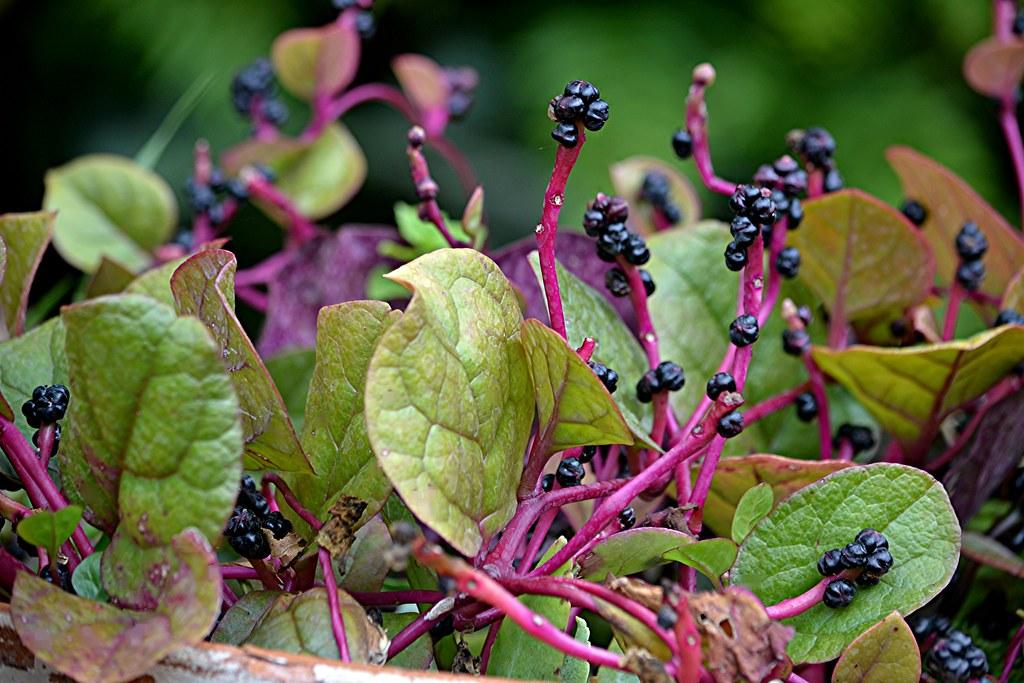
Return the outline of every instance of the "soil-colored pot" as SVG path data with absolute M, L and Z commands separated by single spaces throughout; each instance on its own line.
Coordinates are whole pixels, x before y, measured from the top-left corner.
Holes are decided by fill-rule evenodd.
M 169 655 L 150 670 L 147 675 L 136 679 L 132 683 L 467 683 L 471 677 L 446 673 L 413 671 L 404 669 L 363 665 L 343 665 L 335 661 L 251 647 L 240 648 L 206 643 L 201 643 L 193 647 L 182 648 Z M 40 661 L 22 644 L 14 628 L 8 606 L 4 603 L 0 608 L 0 680 L 4 683 L 65 683 L 72 680 L 55 672 Z M 504 679 L 489 678 L 487 683 L 513 683 Z

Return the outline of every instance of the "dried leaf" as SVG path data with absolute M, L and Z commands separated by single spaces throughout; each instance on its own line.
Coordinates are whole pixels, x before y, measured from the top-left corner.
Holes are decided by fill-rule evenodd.
M 329 518 L 322 526 L 316 538 L 317 543 L 328 550 L 333 557 L 343 557 L 350 547 L 354 538 L 356 527 L 367 505 L 365 501 L 343 494 L 328 510 Z

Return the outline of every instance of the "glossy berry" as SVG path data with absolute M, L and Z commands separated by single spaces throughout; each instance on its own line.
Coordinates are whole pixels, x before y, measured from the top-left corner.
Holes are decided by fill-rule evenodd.
M 755 316 L 748 314 L 743 314 L 739 316 L 730 324 L 729 333 L 730 340 L 732 344 L 738 347 L 744 347 L 752 344 L 757 341 L 759 334 L 759 325 Z
M 657 205 L 661 205 L 669 198 L 670 192 L 670 186 L 667 176 L 659 172 L 653 171 L 648 173 L 644 176 L 640 191 L 640 197 L 651 204 Z
M 833 576 L 839 574 L 844 568 L 841 558 L 841 549 L 832 549 L 827 551 L 822 555 L 817 564 L 817 568 L 820 574 L 824 576 Z
M 578 131 L 575 124 L 562 122 L 557 124 L 552 131 L 551 135 L 554 140 L 564 147 L 569 148 L 574 148 L 578 142 Z
M 733 240 L 728 243 L 724 252 L 725 264 L 728 270 L 735 272 L 742 270 L 749 263 L 749 257 L 747 249 Z
M 261 102 L 259 110 L 262 118 L 268 122 L 276 126 L 280 126 L 287 122 L 288 118 L 288 110 L 286 105 L 278 99 L 266 99 Z
M 874 586 L 881 582 L 881 576 L 865 570 L 863 571 L 855 577 L 854 581 L 857 586 L 861 588 L 866 588 Z
M 662 361 L 655 369 L 655 373 L 658 379 L 658 383 L 663 390 L 672 391 L 679 391 L 685 384 L 685 375 L 683 369 L 675 363 L 670 361 Z
M 885 536 L 876 530 L 871 528 L 866 528 L 857 534 L 855 541 L 864 545 L 869 552 L 873 552 L 879 549 L 888 549 L 889 545 Z
M 692 154 L 692 137 L 688 131 L 683 129 L 679 129 L 673 134 L 672 141 L 672 147 L 677 157 L 684 160 L 689 158 Z
M 716 400 L 722 393 L 729 392 L 735 392 L 737 387 L 735 380 L 731 374 L 726 372 L 719 372 L 714 375 L 708 380 L 706 388 L 706 394 L 710 400 Z
M 880 548 L 872 552 L 868 557 L 864 567 L 865 571 L 876 576 L 884 575 L 893 567 L 894 560 L 889 550 L 885 548 Z
M 553 474 L 547 474 L 542 477 L 541 483 L 541 487 L 544 492 L 550 492 L 553 488 L 555 477 Z
M 863 426 L 844 423 L 839 428 L 833 442 L 837 446 L 843 441 L 847 441 L 853 446 L 854 454 L 860 453 L 872 449 L 876 444 L 874 436 L 870 428 Z
M 755 172 L 753 178 L 754 183 L 763 187 L 772 188 L 781 183 L 781 179 L 778 173 L 771 164 L 762 164 Z
M 798 249 L 794 247 L 786 247 L 778 253 L 775 265 L 777 270 L 782 277 L 790 279 L 796 277 L 799 271 L 800 262 L 800 253 Z
M 738 216 L 745 216 L 752 219 L 751 213 L 753 205 L 758 199 L 762 198 L 761 190 L 753 185 L 738 185 L 729 200 L 729 207 L 732 212 Z
M 1024 325 L 1024 315 L 1023 315 L 1012 309 L 1004 309 L 999 312 L 994 321 L 993 327 L 998 327 L 1004 325 Z
M 612 295 L 616 297 L 624 297 L 629 295 L 631 291 L 630 285 L 626 275 L 620 268 L 616 267 L 608 270 L 605 274 L 605 286 Z
M 910 625 L 916 639 L 922 640 L 933 634 L 940 636 L 945 636 L 951 630 L 951 624 L 948 618 L 926 615 L 918 617 L 916 616 L 910 620 Z
M 604 100 L 598 99 L 589 104 L 583 119 L 584 126 L 591 131 L 598 131 L 602 129 L 609 117 L 609 104 Z
M 639 401 L 643 403 L 649 403 L 653 399 L 653 395 L 662 390 L 657 374 L 654 370 L 648 370 L 637 383 L 636 388 L 636 394 Z
M 849 605 L 856 595 L 857 590 L 853 582 L 846 579 L 836 579 L 828 584 L 825 590 L 822 601 L 828 607 L 834 609 L 845 607 Z
M 801 202 L 799 198 L 793 197 L 790 201 L 787 213 L 789 220 L 787 226 L 789 230 L 797 229 L 802 222 L 804 215 L 804 210 Z
M 812 421 L 817 417 L 818 411 L 817 401 L 811 392 L 803 392 L 796 397 L 794 403 L 798 419 L 804 422 L 808 422 Z
M 274 75 L 273 68 L 269 60 L 262 58 L 254 61 L 238 72 L 233 79 L 230 88 L 232 102 L 236 110 L 244 116 L 250 115 L 254 97 L 266 98 L 273 93 Z
M 283 516 L 281 512 L 275 511 L 267 514 L 261 523 L 262 528 L 269 530 L 275 539 L 280 540 L 293 530 L 292 522 Z
M 979 289 L 985 277 L 986 273 L 984 262 L 980 260 L 963 262 L 958 268 L 956 272 L 956 279 L 959 284 L 969 291 L 975 291 Z
M 571 122 L 583 115 L 586 110 L 587 105 L 580 96 L 572 95 L 563 95 L 555 100 L 553 107 L 554 114 L 557 120 L 563 122 Z
M 617 390 L 618 375 L 616 371 L 596 361 L 588 361 L 588 365 L 605 387 L 609 393 L 613 393 Z
M 644 269 L 639 269 L 639 273 L 647 296 L 651 296 L 656 290 L 656 286 L 652 277 L 648 271 Z
M 668 604 L 663 604 L 659 609 L 657 616 L 657 623 L 659 627 L 666 630 L 674 628 L 678 618 L 675 608 Z
M 806 192 L 807 188 L 807 175 L 804 170 L 800 169 L 783 176 L 783 188 L 786 193 L 791 196 L 795 196 Z
M 825 193 L 831 193 L 843 189 L 844 185 L 844 181 L 838 169 L 830 168 L 826 173 L 823 182 L 823 189 Z
M 607 223 L 604 212 L 589 207 L 588 210 L 584 213 L 583 224 L 584 229 L 587 235 L 591 237 L 597 237 L 603 229 Z
M 721 417 L 716 428 L 718 434 L 725 438 L 732 438 L 742 433 L 744 426 L 744 422 L 742 414 L 737 411 L 733 411 Z
M 868 559 L 868 552 L 864 545 L 855 541 L 845 546 L 841 551 L 841 561 L 844 568 L 851 569 L 864 567 Z
M 943 683 L 960 683 L 969 679 L 981 679 L 989 670 L 987 658 L 983 650 L 976 646 L 968 635 L 958 630 L 952 630 L 945 638 L 940 640 L 932 646 L 925 659 L 925 669 L 930 676 Z
M 784 352 L 790 355 L 799 356 L 803 353 L 810 347 L 811 341 L 809 334 L 803 329 L 785 329 L 782 336 Z
M 618 515 L 618 521 L 622 529 L 627 529 L 632 528 L 637 523 L 636 515 L 633 507 L 625 507 Z
M 66 386 L 58 385 L 39 385 L 32 391 L 32 397 L 21 406 L 22 413 L 30 427 L 37 428 L 45 424 L 53 424 L 65 417 L 70 398 L 70 393 Z
M 256 488 L 255 483 L 250 476 L 246 475 L 242 478 L 242 482 L 236 502 L 236 506 L 250 511 L 260 518 L 264 517 L 269 511 L 269 506 L 265 497 Z
M 597 453 L 597 446 L 591 446 L 593 445 L 583 447 L 579 456 L 580 462 L 585 464 L 591 462 Z
M 567 84 L 563 92 L 563 96 L 576 96 L 582 99 L 585 104 L 589 105 L 598 99 L 600 95 L 599 91 L 594 85 L 587 81 L 581 80 L 574 80 Z
M 761 196 L 752 203 L 749 208 L 749 214 L 752 220 L 760 224 L 773 224 L 777 219 L 777 207 L 770 197 Z
M 745 249 L 754 243 L 757 237 L 759 231 L 758 226 L 745 216 L 737 216 L 732 221 L 730 225 L 730 231 L 737 245 Z
M 572 457 L 562 459 L 556 471 L 555 478 L 561 487 L 570 487 L 579 485 L 583 480 L 585 473 L 583 465 L 578 458 Z
M 66 563 L 57 563 L 55 573 L 53 570 L 55 564 L 51 563 L 45 566 L 41 571 L 39 575 L 42 579 L 61 588 L 64 592 L 75 594 L 71 574 Z
M 628 236 L 622 252 L 623 256 L 627 262 L 633 265 L 642 265 L 647 263 L 650 259 L 650 252 L 644 239 L 640 236 L 631 232 Z
M 970 221 L 964 224 L 955 239 L 955 245 L 958 254 L 963 261 L 975 261 L 981 259 L 988 249 L 988 243 L 984 234 L 975 222 Z
M 241 556 L 248 559 L 262 559 L 267 557 L 270 553 L 270 548 L 269 543 L 261 531 L 257 530 L 239 535 L 228 535 L 227 538 L 230 546 Z
M 800 140 L 798 147 L 800 152 L 809 163 L 820 168 L 826 167 L 834 155 L 836 148 L 835 140 L 826 129 L 818 127 L 807 128 Z
M 794 172 L 800 170 L 799 162 L 789 155 L 784 155 L 773 162 L 773 168 L 781 177 Z
M 927 218 L 927 211 L 923 205 L 913 199 L 907 199 L 901 206 L 901 211 L 910 222 L 919 227 L 924 223 Z

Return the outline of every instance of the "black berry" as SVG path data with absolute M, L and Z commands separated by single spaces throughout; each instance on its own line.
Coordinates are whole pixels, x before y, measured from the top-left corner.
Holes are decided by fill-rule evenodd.
M 866 549 L 870 552 L 880 549 L 888 549 L 889 545 L 885 536 L 876 530 L 871 528 L 867 528 L 858 533 L 855 540 L 864 545 Z
M 657 614 L 657 624 L 663 629 L 672 629 L 676 624 L 678 617 L 676 610 L 670 604 L 663 604 L 660 608 Z
M 581 80 L 576 80 L 568 83 L 563 92 L 563 96 L 576 96 L 582 99 L 585 104 L 589 105 L 599 98 L 600 94 L 598 89 L 592 84 L 587 81 Z
M 263 528 L 271 532 L 274 538 L 278 540 L 282 539 L 294 529 L 291 521 L 284 517 L 281 512 L 275 511 L 267 514 L 261 524 Z
M 866 572 L 876 576 L 884 575 L 893 567 L 894 560 L 889 550 L 885 548 L 879 548 L 870 554 L 864 567 Z
M 870 428 L 864 426 L 845 423 L 839 426 L 834 442 L 837 446 L 843 441 L 847 441 L 853 446 L 854 454 L 860 453 L 872 449 L 876 444 L 874 436 Z
M 641 236 L 634 233 L 629 233 L 623 249 L 622 254 L 626 261 L 633 265 L 642 265 L 647 263 L 650 258 L 650 252 L 645 241 Z
M 636 388 L 636 394 L 639 401 L 643 403 L 648 403 L 653 399 L 653 395 L 662 390 L 657 373 L 653 370 L 648 370 L 637 383 Z
M 818 413 L 818 408 L 816 400 L 814 396 L 811 392 L 803 392 L 797 396 L 794 402 L 798 419 L 804 422 L 809 422 L 815 419 Z
M 36 387 L 32 393 L 32 397 L 21 406 L 22 413 L 30 427 L 38 428 L 45 424 L 54 424 L 65 417 L 70 398 L 70 391 L 63 385 L 42 385 Z
M 584 116 L 583 122 L 585 127 L 591 131 L 598 131 L 602 129 L 609 117 L 609 105 L 604 99 L 597 99 L 589 105 Z
M 824 192 L 829 193 L 835 192 L 842 189 L 844 186 L 844 181 L 837 168 L 830 168 L 826 173 L 823 182 L 823 188 Z
M 994 321 L 993 327 L 1012 324 L 1017 325 L 1024 325 L 1024 315 L 1023 315 L 1012 309 L 1004 309 L 999 312 Z
M 841 551 L 841 561 L 844 568 L 851 569 L 864 567 L 868 559 L 868 552 L 864 545 L 855 541 L 845 546 Z
M 553 107 L 554 113 L 557 120 L 563 122 L 571 122 L 583 115 L 586 110 L 587 105 L 580 96 L 572 95 L 563 95 L 555 100 Z
M 547 474 L 542 477 L 541 484 L 542 490 L 545 492 L 550 492 L 553 488 L 555 478 L 553 474 Z
M 588 361 L 589 366 L 597 377 L 605 387 L 609 393 L 613 393 L 617 390 L 618 375 L 616 371 L 596 361 Z
M 759 334 L 759 325 L 755 316 L 748 314 L 742 314 L 735 319 L 730 325 L 729 332 L 730 340 L 736 347 L 744 347 L 752 344 L 757 341 Z
M 248 532 L 237 536 L 233 535 L 226 536 L 230 546 L 241 556 L 248 559 L 262 559 L 267 557 L 270 553 L 270 548 L 269 543 L 261 531 L 257 530 L 252 532 Z
M 685 374 L 682 368 L 678 365 L 670 361 L 662 361 L 655 369 L 655 371 L 659 384 L 663 390 L 674 391 L 679 391 L 685 384 Z
M 823 596 L 823 603 L 828 607 L 834 609 L 845 607 L 849 605 L 855 597 L 857 590 L 853 582 L 846 579 L 837 579 L 828 583 Z
M 620 268 L 616 267 L 607 271 L 605 275 L 605 286 L 614 297 L 624 297 L 629 295 L 631 290 L 627 276 Z
M 825 552 L 819 560 L 817 564 L 817 568 L 820 574 L 824 576 L 833 576 L 839 574 L 844 568 L 841 558 L 841 549 L 832 549 Z
M 232 81 L 230 89 L 232 102 L 238 113 L 248 117 L 251 113 L 254 97 L 266 98 L 273 94 L 274 74 L 272 66 L 269 60 L 262 58 L 256 60 L 245 67 L 237 73 Z
M 975 222 L 969 221 L 964 224 L 955 239 L 955 244 L 958 254 L 962 260 L 966 262 L 979 260 L 983 257 L 988 248 L 988 243 L 986 237 Z
M 592 446 L 586 446 L 582 448 L 579 457 L 580 462 L 585 464 L 591 462 L 597 453 L 597 446 L 590 445 Z
M 372 38 L 376 31 L 376 22 L 372 13 L 368 10 L 362 10 L 356 16 L 355 27 L 360 37 L 365 40 Z
M 243 508 L 252 512 L 259 518 L 264 517 L 269 511 L 269 506 L 267 500 L 257 489 L 254 482 L 250 476 L 245 475 L 242 480 L 238 496 L 236 502 L 236 506 Z
M 556 125 L 552 131 L 551 135 L 554 140 L 564 147 L 569 148 L 574 148 L 578 142 L 578 131 L 575 124 L 562 122 Z
M 636 523 L 636 515 L 633 507 L 625 507 L 618 515 L 618 519 L 620 526 L 624 529 L 632 528 Z
M 800 140 L 798 147 L 800 152 L 808 162 L 814 166 L 821 168 L 828 166 L 834 154 L 836 147 L 835 140 L 826 129 L 818 127 L 807 128 Z
M 732 438 L 742 433 L 744 426 L 744 422 L 742 414 L 737 411 L 733 411 L 723 416 L 719 421 L 717 425 L 717 433 L 724 438 Z
M 783 333 L 782 338 L 784 352 L 790 355 L 799 356 L 810 347 L 811 341 L 809 334 L 803 329 L 787 329 Z
M 71 574 L 66 563 L 57 563 L 55 573 L 53 569 L 55 565 L 51 562 L 42 569 L 39 575 L 42 579 L 50 583 L 59 587 L 67 593 L 75 594 Z
M 787 227 L 792 230 L 798 228 L 802 221 L 804 216 L 804 212 L 802 204 L 799 198 L 793 197 L 790 201 L 789 207 L 787 213 L 789 220 Z
M 804 170 L 799 169 L 787 174 L 783 178 L 783 188 L 786 193 L 791 196 L 795 196 L 806 192 L 807 186 L 807 175 Z
M 716 400 L 723 392 L 735 392 L 737 387 L 736 383 L 732 375 L 726 372 L 719 372 L 714 375 L 708 380 L 706 388 L 706 395 L 712 400 Z
M 692 137 L 688 131 L 683 129 L 679 129 L 673 134 L 672 141 L 672 147 L 677 157 L 684 160 L 690 157 L 692 153 Z
M 908 199 L 901 205 L 901 211 L 910 222 L 919 227 L 924 223 L 927 218 L 927 211 L 923 205 L 913 199 Z
M 555 473 L 555 478 L 561 487 L 570 487 L 579 485 L 583 480 L 585 473 L 583 465 L 578 458 L 570 457 L 561 461 Z
M 986 273 L 984 262 L 980 260 L 964 262 L 958 267 L 956 273 L 956 278 L 959 284 L 969 291 L 974 291 L 979 289 L 985 277 Z
M 784 176 L 794 172 L 800 170 L 799 162 L 789 155 L 784 155 L 773 162 L 773 168 L 780 176 Z
M 729 242 L 724 252 L 725 262 L 727 269 L 733 272 L 737 272 L 743 269 L 749 262 L 748 250 L 734 240 Z
M 779 252 L 776 261 L 776 268 L 781 276 L 785 278 L 792 278 L 796 277 L 799 271 L 800 261 L 800 253 L 798 249 L 794 247 L 786 247 Z
M 758 227 L 747 216 L 737 216 L 732 221 L 730 225 L 730 231 L 737 245 L 745 249 L 754 243 L 758 235 Z
M 647 296 L 651 296 L 656 290 L 656 286 L 652 277 L 648 271 L 644 269 L 639 269 L 639 273 L 644 286 L 645 292 Z

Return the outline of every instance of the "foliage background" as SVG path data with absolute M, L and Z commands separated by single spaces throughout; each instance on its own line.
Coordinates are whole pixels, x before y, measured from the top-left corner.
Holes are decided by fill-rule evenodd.
M 1011 176 L 991 103 L 969 91 L 959 70 L 965 50 L 990 31 L 990 3 L 982 0 L 764 0 L 554 3 L 529 0 L 508 5 L 462 0 L 381 0 L 377 5 L 378 33 L 367 45 L 360 80 L 391 79 L 387 61 L 395 54 L 417 50 L 443 63 L 476 65 L 482 76 L 476 109 L 450 133 L 470 156 L 486 189 L 494 245 L 531 232 L 554 151 L 545 114 L 546 101 L 569 79 L 583 77 L 596 82 L 613 109 L 610 124 L 592 140 L 570 185 L 566 217 L 573 225 L 587 197 L 608 186 L 606 166 L 626 156 L 641 153 L 670 158 L 668 137 L 679 124 L 690 70 L 699 61 L 713 61 L 720 76 L 709 97 L 713 156 L 725 177 L 748 178 L 759 162 L 779 155 L 788 129 L 818 124 L 828 127 L 839 141 L 838 160 L 848 183 L 898 202 L 898 183 L 881 155 L 889 144 L 910 144 L 950 166 L 1014 221 Z M 236 68 L 267 52 L 274 36 L 286 28 L 327 23 L 334 13 L 328 0 L 0 0 L 0 85 L 7 179 L 0 186 L 0 211 L 31 210 L 40 206 L 45 170 L 86 152 L 105 151 L 134 155 L 181 93 L 207 72 L 214 81 L 157 166 L 178 192 L 189 171 L 192 141 L 203 135 L 220 151 L 246 134 L 247 127 L 230 107 L 226 86 Z M 395 112 L 370 104 L 345 118 L 371 160 L 367 185 L 358 198 L 328 222 L 390 222 L 393 202 L 413 199 L 403 151 L 405 123 Z M 274 248 L 280 232 L 251 211 L 233 228 L 242 263 Z M 438 159 L 434 173 L 442 183 L 441 205 L 457 211 L 466 197 Z M 292 101 L 290 129 L 300 129 L 306 119 L 303 106 Z M 49 263 L 42 276 L 58 274 L 59 264 Z

